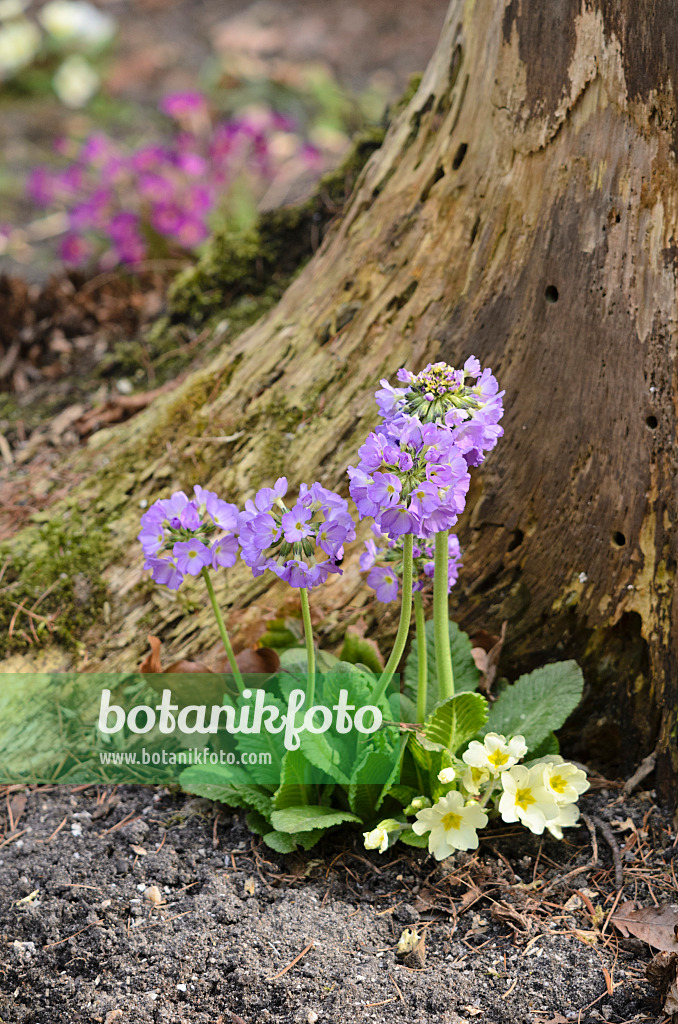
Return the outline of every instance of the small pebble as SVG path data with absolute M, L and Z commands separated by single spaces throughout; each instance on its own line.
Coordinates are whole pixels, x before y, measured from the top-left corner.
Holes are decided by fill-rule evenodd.
M 159 904 L 163 902 L 163 898 L 161 893 L 159 889 L 156 885 L 152 885 L 146 889 L 145 894 L 145 898 L 155 905 Z

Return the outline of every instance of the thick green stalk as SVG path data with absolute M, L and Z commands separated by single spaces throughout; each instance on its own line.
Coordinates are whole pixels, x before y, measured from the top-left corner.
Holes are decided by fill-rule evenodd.
M 415 591 L 413 596 L 415 617 L 416 637 L 418 663 L 417 706 L 416 721 L 423 724 L 426 719 L 428 672 L 425 620 L 421 591 Z
M 454 682 L 449 639 L 449 594 L 448 573 L 449 551 L 448 545 L 449 531 L 445 530 L 435 534 L 435 560 L 433 605 L 434 615 L 434 633 L 439 700 L 444 700 L 454 695 Z
M 383 696 L 401 659 L 408 637 L 412 608 L 413 550 L 413 538 L 412 534 L 406 534 L 404 540 L 402 594 L 401 612 L 398 629 L 391 654 L 374 691 L 371 698 L 373 703 L 377 705 Z
M 302 615 L 305 636 L 307 659 L 307 675 L 308 673 L 306 692 L 306 710 L 314 705 L 315 685 L 315 655 L 308 591 L 304 588 L 300 588 L 300 592 Z
M 216 597 L 213 586 L 207 567 L 203 567 L 202 571 L 202 575 L 207 587 L 208 592 L 228 661 L 232 671 L 239 693 L 242 693 L 245 687 L 240 671 L 238 667 L 219 606 Z

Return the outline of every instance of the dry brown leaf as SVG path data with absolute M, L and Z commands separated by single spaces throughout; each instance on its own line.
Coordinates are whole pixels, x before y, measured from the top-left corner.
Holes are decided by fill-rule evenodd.
M 477 688 L 482 692 L 488 694 L 497 675 L 499 661 L 506 634 L 507 622 L 503 621 L 499 637 L 484 630 L 479 630 L 473 637 L 473 646 L 471 653 L 476 666 L 483 676 Z
M 636 910 L 633 903 L 621 904 L 610 920 L 624 936 L 632 935 L 658 950 L 678 953 L 678 904 L 664 904 L 657 907 L 647 907 Z
M 515 931 L 526 932 L 530 932 L 530 922 L 528 918 L 519 912 L 507 901 L 499 900 L 491 906 L 490 915 L 495 922 L 502 924 L 507 924 Z
M 567 1018 L 558 1012 L 552 1018 L 547 1021 L 542 1022 L 542 1024 L 570 1024 Z
M 131 848 L 134 853 L 138 856 L 147 856 L 147 850 L 140 846 L 131 843 Z
M 26 806 L 27 798 L 27 794 L 23 793 L 16 793 L 8 803 L 8 811 L 10 832 L 14 832 Z

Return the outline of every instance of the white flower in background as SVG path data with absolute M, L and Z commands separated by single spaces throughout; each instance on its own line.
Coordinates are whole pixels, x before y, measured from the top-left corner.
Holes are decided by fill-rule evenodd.
M 576 803 L 568 803 L 558 806 L 559 813 L 557 818 L 547 822 L 546 826 L 549 832 L 557 839 L 561 840 L 563 836 L 562 828 L 576 825 L 579 819 L 580 813 L 579 809 Z
M 455 769 L 452 767 L 445 767 L 439 772 L 437 777 L 439 782 L 441 782 L 443 785 L 451 783 L 455 779 L 456 775 Z
M 85 0 L 51 0 L 42 9 L 38 16 L 43 26 L 53 39 L 61 44 L 80 45 L 86 47 L 101 47 L 111 39 L 117 29 L 115 20 Z
M 498 807 L 502 819 L 506 822 L 520 821 L 535 834 L 542 834 L 547 824 L 559 816 L 559 807 L 552 792 L 544 785 L 544 764 L 539 764 L 529 769 L 522 765 L 514 765 L 501 775 L 503 791 Z
M 0 29 L 0 78 L 6 78 L 10 77 L 22 68 L 31 63 L 41 46 L 41 37 L 38 28 L 26 19 L 19 19 L 8 23 Z
M 558 804 L 567 804 L 576 802 L 579 796 L 591 787 L 584 771 L 578 768 L 573 764 L 561 761 L 560 763 L 543 763 L 543 776 L 545 787 L 552 792 Z
M 461 777 L 462 784 L 469 794 L 479 795 L 481 786 L 490 779 L 490 773 L 488 769 L 468 766 Z
M 438 860 L 442 860 L 449 856 L 456 850 L 476 849 L 478 845 L 477 829 L 483 828 L 487 824 L 488 816 L 476 802 L 466 806 L 462 794 L 454 790 L 440 799 L 433 807 L 424 809 L 418 813 L 412 829 L 418 836 L 430 831 L 428 846 L 429 852 Z
M 76 109 L 84 106 L 98 90 L 100 83 L 99 75 L 87 60 L 83 56 L 75 54 L 70 56 L 60 65 L 53 78 L 53 86 L 58 97 L 65 106 Z
M 482 743 L 478 741 L 472 741 L 467 750 L 462 756 L 465 763 L 473 767 L 485 769 L 495 778 L 501 773 L 517 763 L 527 753 L 527 747 L 523 736 L 519 735 L 513 737 L 507 741 L 505 736 L 494 733 L 487 733 Z
M 24 0 L 0 0 L 0 21 L 16 18 L 21 16 L 26 8 L 27 4 Z
M 389 841 L 389 833 L 383 828 L 379 826 L 372 831 L 363 833 L 364 837 L 364 845 L 366 849 L 377 849 L 381 854 L 387 850 Z

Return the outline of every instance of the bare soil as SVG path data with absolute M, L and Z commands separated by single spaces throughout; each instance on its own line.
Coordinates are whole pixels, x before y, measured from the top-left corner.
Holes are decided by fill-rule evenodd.
M 242 817 L 218 805 L 148 788 L 124 787 L 116 791 L 41 789 L 7 794 L 12 813 L 0 842 L 0 1018 L 20 1024 L 156 1022 L 313 1024 L 317 1021 L 502 1022 L 509 1024 L 662 1021 L 660 1001 L 643 977 L 651 949 L 637 940 L 620 938 L 606 920 L 617 898 L 610 850 L 598 828 L 595 863 L 588 828 L 573 829 L 562 843 L 499 824 L 475 854 L 460 854 L 438 865 L 426 852 L 396 847 L 383 856 L 364 851 L 359 834 L 339 830 L 307 855 L 280 857 L 250 834 Z M 622 900 L 635 898 L 640 905 L 674 900 L 673 834 L 647 792 L 626 802 L 605 788 L 583 798 L 583 813 L 610 822 L 625 868 Z M 395 949 L 404 928 L 416 929 L 424 938 L 424 955 L 402 961 Z M 588 863 L 588 869 L 566 878 L 567 873 Z

